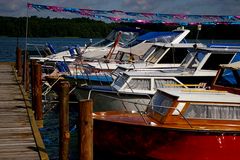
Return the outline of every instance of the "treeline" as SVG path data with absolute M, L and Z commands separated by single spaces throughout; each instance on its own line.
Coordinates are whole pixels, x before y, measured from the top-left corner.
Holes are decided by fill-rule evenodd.
M 101 38 L 106 36 L 113 28 L 126 26 L 127 27 L 138 27 L 146 30 L 153 31 L 168 31 L 176 28 L 178 26 L 167 26 L 160 24 L 149 24 L 127 23 L 105 23 L 101 21 L 92 20 L 87 18 L 75 18 L 71 19 L 61 18 L 42 18 L 34 16 L 28 18 L 28 28 L 27 26 L 28 33 L 28 37 L 70 37 L 93 38 Z M 240 26 L 238 25 L 233 26 L 227 25 L 214 25 L 212 26 L 202 26 L 202 29 L 199 34 L 198 39 L 240 39 Z M 17 18 L 13 17 L 0 17 L 0 36 L 21 37 L 25 37 L 26 32 L 27 17 L 21 17 Z M 193 39 L 197 37 L 197 26 L 187 26 L 186 28 L 190 29 L 192 33 L 187 37 Z
M 64 19 L 66 18 L 42 18 L 34 16 L 28 18 L 24 17 L 17 18 L 13 17 L 0 17 L 0 36 L 21 37 L 25 37 L 26 33 L 26 25 L 28 20 L 28 36 L 31 37 L 79 37 L 86 38 L 91 37 L 98 38 L 106 36 L 117 24 L 111 23 L 113 24 L 107 24 L 103 22 L 99 21 L 95 21 L 90 19 L 84 18 Z

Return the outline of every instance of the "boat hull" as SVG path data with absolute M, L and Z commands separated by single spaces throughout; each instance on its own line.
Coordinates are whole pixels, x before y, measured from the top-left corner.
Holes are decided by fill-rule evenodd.
M 213 160 L 238 159 L 240 151 L 240 132 L 234 132 L 210 131 L 188 130 L 174 129 L 170 129 L 159 127 L 154 126 L 140 125 L 121 123 L 114 122 L 97 119 L 94 119 L 94 149 L 103 153 L 119 155 L 119 156 L 136 157 L 149 159 L 174 160 L 178 159 L 179 160 L 201 160 L 206 159 Z
M 78 88 L 74 90 L 74 96 L 75 94 L 77 100 L 88 99 L 92 99 L 94 108 L 93 107 L 94 112 L 105 111 L 146 111 L 147 106 L 152 98 L 148 95 L 144 95 L 128 94 L 122 94 L 118 93 L 115 91 L 109 86 L 101 86 L 103 87 L 98 86 L 99 90 L 94 89 L 92 90 L 89 88 Z

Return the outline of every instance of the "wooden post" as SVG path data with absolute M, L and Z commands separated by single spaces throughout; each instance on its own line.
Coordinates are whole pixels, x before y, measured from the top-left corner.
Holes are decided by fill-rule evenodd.
M 37 62 L 36 60 L 31 60 L 31 86 L 32 100 L 32 107 L 34 108 L 32 108 L 35 112 L 35 107 L 36 103 L 35 102 L 35 91 L 36 93 L 35 88 L 35 80 L 36 82 L 35 77 L 35 71 L 34 73 L 35 69 L 35 66 Z
M 41 80 L 42 74 L 42 69 L 41 64 L 39 64 L 37 63 L 34 68 L 35 79 L 34 77 L 35 83 L 34 89 L 35 91 L 35 117 L 37 121 L 39 129 L 40 128 L 44 127 L 43 126 L 43 115 L 42 98 L 42 78 Z
M 70 85 L 68 81 L 61 81 L 60 84 L 61 84 L 61 88 L 59 96 L 60 106 L 60 112 L 59 127 L 60 131 L 59 132 L 60 145 L 59 154 L 59 159 L 62 160 L 68 160 L 69 158 L 69 144 L 70 140 L 69 123 L 69 91 Z
M 22 53 L 20 52 L 22 52 L 20 48 L 18 47 L 16 47 L 16 68 L 18 77 L 22 77 Z
M 25 90 L 28 94 L 29 92 L 29 85 L 30 79 L 29 75 L 30 77 L 29 70 L 29 55 L 27 51 L 27 55 L 25 56 L 27 56 L 26 61 L 26 73 L 25 86 Z
M 78 140 L 80 144 L 79 145 L 79 158 L 82 160 L 93 160 L 93 121 L 92 117 L 93 107 L 93 101 L 91 100 L 81 100 L 79 104 L 79 140 Z

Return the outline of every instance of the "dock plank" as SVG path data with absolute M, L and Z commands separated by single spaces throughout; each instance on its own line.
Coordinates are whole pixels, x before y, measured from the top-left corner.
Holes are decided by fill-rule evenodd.
M 24 95 L 22 95 L 21 88 L 18 84 L 13 67 L 9 64 L 3 63 L 2 65 L 0 62 L 0 159 L 13 159 L 36 160 L 40 160 L 41 158 L 37 148 L 38 148 L 36 142 L 33 131 L 30 121 L 26 105 L 24 99 Z

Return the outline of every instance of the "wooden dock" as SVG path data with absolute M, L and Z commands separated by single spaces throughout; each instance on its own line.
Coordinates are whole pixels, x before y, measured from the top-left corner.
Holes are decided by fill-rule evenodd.
M 31 104 L 28 102 L 27 97 L 21 86 L 16 76 L 16 74 L 12 64 L 8 63 L 0 63 L 0 159 L 12 159 L 37 160 L 48 159 L 43 142 L 35 121 L 31 108 Z

